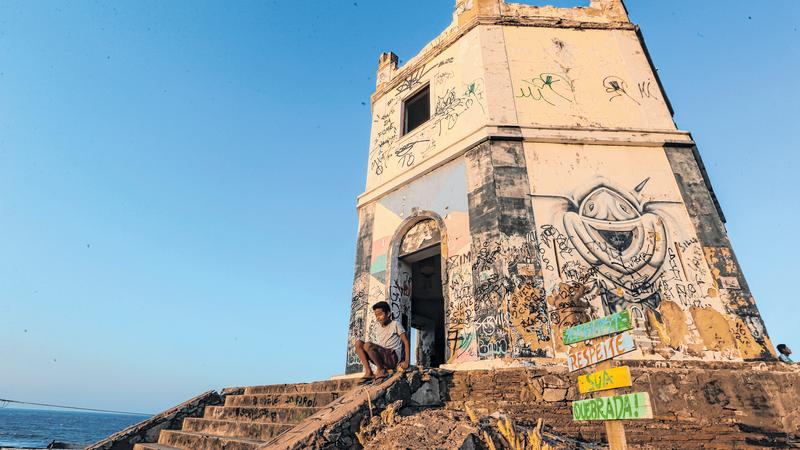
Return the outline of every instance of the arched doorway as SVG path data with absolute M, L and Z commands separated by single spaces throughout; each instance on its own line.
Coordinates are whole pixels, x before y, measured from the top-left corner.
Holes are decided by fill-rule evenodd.
M 442 260 L 442 233 L 436 219 L 423 219 L 413 224 L 402 237 L 397 248 L 397 260 L 398 274 L 409 274 L 405 277 L 410 280 L 408 315 L 404 323 L 412 339 L 412 358 L 417 365 L 428 367 L 437 367 L 446 362 L 445 302 L 443 291 Z

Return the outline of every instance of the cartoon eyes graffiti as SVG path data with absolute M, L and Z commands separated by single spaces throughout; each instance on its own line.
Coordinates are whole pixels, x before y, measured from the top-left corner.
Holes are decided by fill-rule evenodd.
M 640 217 L 641 213 L 637 207 L 630 201 L 618 193 L 604 186 L 600 186 L 589 194 L 584 200 L 583 204 L 579 209 L 579 214 L 585 218 L 613 222 L 632 220 Z

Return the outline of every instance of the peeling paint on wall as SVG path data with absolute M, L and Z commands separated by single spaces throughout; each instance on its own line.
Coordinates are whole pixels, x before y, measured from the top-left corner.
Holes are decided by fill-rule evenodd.
M 430 219 L 426 219 L 419 222 L 408 231 L 403 238 L 400 245 L 400 256 L 418 251 L 440 243 L 441 239 L 441 234 L 435 221 Z
M 736 311 L 737 301 L 729 295 L 722 295 L 707 261 L 708 250 L 701 247 L 662 149 L 568 146 L 576 150 L 574 160 L 564 159 L 565 145 L 536 144 L 526 146 L 528 159 L 537 163 L 529 172 L 543 263 L 545 286 L 551 306 L 572 287 L 572 303 L 577 296 L 590 305 L 592 319 L 626 309 L 632 311 L 637 325 L 637 341 L 644 357 L 732 359 L 753 358 L 761 350 Z M 630 167 L 642 167 L 646 172 L 631 171 Z M 728 273 L 736 269 L 729 264 L 724 270 Z M 741 337 L 738 341 L 733 338 L 737 329 Z
M 702 308 L 692 307 L 691 314 L 696 324 L 698 324 L 697 329 L 705 345 L 708 350 L 721 352 L 728 355 L 732 355 L 736 347 L 733 336 L 730 330 L 728 323 L 723 316 L 719 312 L 709 308 Z
M 357 242 L 355 270 L 352 294 L 346 361 L 346 373 L 358 372 L 363 369 L 355 351 L 355 340 L 360 339 L 364 336 L 366 324 L 366 310 L 370 272 L 369 266 L 374 218 L 374 207 L 368 206 L 359 210 L 359 230 Z
M 443 234 L 445 251 L 446 330 L 448 362 L 453 363 L 492 358 L 566 355 L 568 348 L 551 337 L 568 327 L 623 310 L 631 311 L 638 352 L 628 358 L 690 359 L 695 358 L 736 360 L 758 358 L 765 350 L 758 338 L 766 335 L 748 312 L 750 300 L 718 285 L 720 276 L 734 277 L 739 274 L 728 249 L 702 248 L 661 148 L 639 148 L 633 157 L 630 148 L 566 146 L 576 150 L 573 161 L 564 159 L 564 144 L 524 144 L 486 142 L 469 152 L 465 161 L 455 162 L 386 197 L 375 210 L 374 230 L 383 230 L 373 239 L 368 300 L 360 305 L 366 309 L 365 334 L 374 326 L 367 307 L 382 299 L 390 303 L 395 320 L 407 320 L 410 309 L 410 268 L 400 261 L 390 259 L 392 240 L 406 236 L 409 251 L 425 247 L 428 240 L 436 240 L 432 220 L 419 221 L 402 236 L 396 236 L 399 224 L 430 206 L 449 228 Z M 448 206 L 463 203 L 466 196 L 469 211 L 454 211 Z M 648 168 L 645 173 L 631 173 L 629 166 Z M 460 184 L 461 194 L 451 188 Z M 444 188 L 450 197 L 440 197 Z

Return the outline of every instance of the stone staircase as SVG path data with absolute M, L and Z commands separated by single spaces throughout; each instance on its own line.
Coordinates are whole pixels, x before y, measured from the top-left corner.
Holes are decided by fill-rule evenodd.
M 203 418 L 185 418 L 181 430 L 161 430 L 157 443 L 141 443 L 135 445 L 134 450 L 172 450 L 176 449 L 191 450 L 253 450 L 292 428 L 304 419 L 314 414 L 355 387 L 360 380 L 356 379 L 346 379 L 300 384 L 289 384 L 246 387 L 240 395 L 226 395 L 224 406 L 206 406 Z

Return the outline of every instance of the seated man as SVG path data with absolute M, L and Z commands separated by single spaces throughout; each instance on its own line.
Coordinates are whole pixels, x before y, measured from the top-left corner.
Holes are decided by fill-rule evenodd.
M 780 344 L 776 347 L 779 353 L 778 358 L 781 362 L 792 364 L 794 363 L 790 357 L 789 357 L 792 353 L 788 346 L 784 344 Z
M 355 350 L 365 370 L 363 378 L 384 377 L 387 369 L 396 367 L 402 371 L 409 367 L 410 357 L 410 343 L 403 327 L 396 321 L 391 320 L 390 305 L 382 300 L 372 307 L 378 324 L 375 328 L 374 342 L 365 342 L 361 340 L 356 341 Z M 374 376 L 370 365 L 370 361 L 377 367 Z M 402 357 L 403 361 L 398 365 Z

